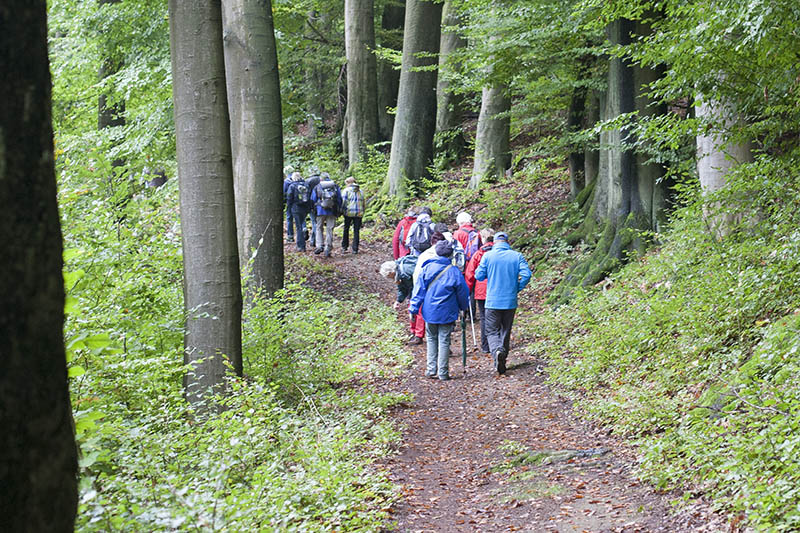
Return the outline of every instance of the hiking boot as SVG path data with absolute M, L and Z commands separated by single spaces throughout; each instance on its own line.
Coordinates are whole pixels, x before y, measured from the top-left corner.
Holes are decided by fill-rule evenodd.
M 421 337 L 414 336 L 408 343 L 408 345 L 421 345 L 423 342 L 423 338 Z
M 437 378 L 441 381 L 447 381 L 451 379 L 452 378 L 448 375 L 444 375 L 446 376 L 440 376 Z
M 324 255 L 326 257 L 331 257 L 331 250 L 325 250 Z
M 498 348 L 496 351 L 496 367 L 498 374 L 504 374 L 506 371 L 506 362 L 507 354 L 504 348 Z
M 324 249 L 320 247 L 319 247 L 314 250 L 314 253 L 318 255 L 324 251 Z
M 426 374 L 426 377 L 430 379 L 436 379 L 437 377 L 437 375 L 435 374 Z

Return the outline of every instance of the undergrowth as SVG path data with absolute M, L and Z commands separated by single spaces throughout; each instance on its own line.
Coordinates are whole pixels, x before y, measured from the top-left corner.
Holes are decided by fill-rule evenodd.
M 800 232 L 798 228 L 798 178 L 795 164 L 766 159 L 741 168 L 724 193 L 704 206 L 719 205 L 744 215 L 744 220 L 721 239 L 714 237 L 703 217 L 703 202 L 699 199 L 677 213 L 659 248 L 630 264 L 603 283 L 604 289 L 578 292 L 573 302 L 540 316 L 526 327 L 543 339 L 531 349 L 547 357 L 550 376 L 585 414 L 608 425 L 616 432 L 639 440 L 642 451 L 641 474 L 665 489 L 694 487 L 731 512 L 744 512 L 754 529 L 768 531 L 794 531 L 800 528 L 800 430 L 800 377 Z

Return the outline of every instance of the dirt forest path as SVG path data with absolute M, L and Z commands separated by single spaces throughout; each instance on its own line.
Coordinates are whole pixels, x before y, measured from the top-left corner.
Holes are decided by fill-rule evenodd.
M 523 353 L 526 340 L 513 337 L 507 374 L 499 378 L 491 367 L 491 358 L 472 349 L 471 331 L 468 335 L 468 358 L 465 373 L 461 361 L 461 334 L 459 326 L 454 333 L 450 367 L 451 381 L 444 382 L 424 378 L 425 345 L 412 347 L 415 363 L 400 377 L 378 384 L 388 390 L 413 393 L 414 401 L 393 413 L 403 430 L 403 441 L 397 454 L 383 464 L 393 482 L 402 487 L 403 498 L 392 509 L 397 531 L 406 532 L 706 532 L 731 531 L 727 520 L 710 512 L 707 505 L 696 504 L 677 514 L 670 510 L 669 498 L 638 482 L 631 472 L 634 462 L 630 450 L 600 429 L 577 418 L 570 405 L 554 394 L 546 384 L 542 363 Z M 378 275 L 378 265 L 391 257 L 390 244 L 363 243 L 358 255 L 343 254 L 337 245 L 331 258 L 316 257 L 333 265 L 342 278 L 347 278 L 378 294 L 390 306 L 394 298 L 394 285 Z M 541 305 L 528 295 L 522 297 L 516 324 L 522 322 Z M 513 460 L 515 451 L 542 452 L 528 463 Z M 397 319 L 405 322 L 405 310 L 399 310 Z

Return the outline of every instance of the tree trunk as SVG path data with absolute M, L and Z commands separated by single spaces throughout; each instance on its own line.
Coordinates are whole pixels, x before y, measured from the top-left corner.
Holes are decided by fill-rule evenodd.
M 378 142 L 377 66 L 373 50 L 375 46 L 374 17 L 374 0 L 345 0 L 345 44 L 347 60 L 347 102 L 345 124 L 347 135 L 347 152 L 349 165 L 354 165 L 360 158 L 367 146 Z
M 394 115 L 392 110 L 396 107 L 400 75 L 400 70 L 390 61 L 379 58 L 377 66 L 379 122 L 379 132 L 381 140 L 391 140 L 394 121 Z M 381 47 L 402 51 L 403 35 L 403 27 L 405 12 L 404 2 L 400 0 L 389 0 L 384 6 L 381 24 L 380 41 Z
M 0 109 L 0 230 L 4 251 L 0 263 L 0 296 L 4 310 L 0 324 L 0 486 L 0 530 L 9 532 L 42 531 L 73 531 L 78 501 L 77 476 L 78 465 L 68 387 L 63 331 L 64 317 L 64 293 L 62 267 L 62 245 L 54 168 L 51 105 L 51 82 L 47 52 L 46 1 L 8 0 L 0 10 L 0 63 L 3 67 L 0 88 L 4 101 Z
M 501 177 L 511 164 L 510 139 L 510 119 L 508 115 L 511 103 L 506 86 L 483 88 L 481 108 L 477 127 L 473 171 L 469 187 L 475 190 L 484 179 L 492 176 Z
M 573 89 L 566 124 L 567 133 L 573 135 L 581 131 L 584 127 L 587 111 L 587 87 L 581 83 L 587 78 L 593 56 L 584 56 L 579 59 L 578 64 L 576 80 L 578 84 Z M 586 163 L 584 147 L 573 143 L 568 158 L 568 164 L 570 179 L 570 199 L 575 200 L 586 185 L 585 167 Z
M 227 91 L 231 122 L 231 135 L 239 261 L 243 273 L 249 276 L 251 292 L 263 291 L 268 297 L 283 286 L 283 199 L 282 195 L 283 141 L 279 77 L 272 15 L 271 0 L 223 0 L 224 45 Z
M 407 194 L 408 181 L 415 181 L 427 175 L 433 156 L 433 139 L 435 131 L 436 96 L 435 92 L 437 75 L 435 70 L 414 71 L 415 68 L 436 66 L 439 46 L 442 5 L 426 0 L 408 0 L 406 7 L 402 65 L 398 97 L 397 114 L 394 126 L 388 173 L 384 186 L 390 194 L 404 200 Z M 419 57 L 420 53 L 431 57 Z
M 307 23 L 310 41 L 315 43 L 307 49 L 305 70 L 306 76 L 305 83 L 307 114 L 307 123 L 308 135 L 314 139 L 318 134 L 320 129 L 324 130 L 326 107 L 326 85 L 329 74 L 322 65 L 319 57 L 322 45 L 316 43 L 320 38 L 319 32 L 327 32 L 330 21 L 326 12 L 320 15 L 317 11 L 313 11 L 308 14 Z
M 184 273 L 184 301 L 186 316 L 184 347 L 185 362 L 194 368 L 183 380 L 188 401 L 196 404 L 208 398 L 209 393 L 221 391 L 226 373 L 225 358 L 229 359 L 235 372 L 241 376 L 241 317 L 242 303 L 235 217 L 230 135 L 222 39 L 221 3 L 211 0 L 189 2 L 170 0 L 169 11 L 177 153 L 179 180 Z
M 107 93 L 104 91 L 98 96 L 98 129 L 103 129 L 116 126 L 121 126 L 125 125 L 125 106 L 124 101 L 117 101 L 109 106 Z M 104 46 L 102 62 L 98 74 L 98 79 L 102 82 L 106 78 L 118 72 L 122 64 L 122 60 L 118 56 L 118 52 L 112 49 L 106 43 L 101 40 Z M 98 6 L 106 5 L 117 4 L 122 0 L 98 0 Z
M 442 139 L 437 150 L 447 154 L 449 159 L 456 160 L 461 156 L 466 146 L 466 142 L 462 129 L 463 107 L 463 96 L 452 92 L 447 73 L 460 71 L 460 65 L 453 63 L 451 54 L 455 51 L 466 46 L 468 42 L 456 31 L 462 20 L 451 0 L 446 0 L 443 5 L 442 20 L 442 33 L 440 41 L 439 70 L 436 93 L 437 94 L 436 131 Z
M 751 142 L 734 142 L 727 140 L 730 130 L 741 121 L 735 106 L 727 102 L 704 102 L 695 106 L 696 117 L 702 121 L 707 121 L 717 126 L 716 130 L 706 135 L 698 135 L 696 140 L 697 148 L 697 169 L 703 194 L 707 198 L 725 186 L 727 173 L 734 167 L 742 163 L 751 162 L 753 158 Z M 721 212 L 719 204 L 713 203 L 705 207 L 704 213 L 711 232 L 718 238 L 726 236 L 734 224 L 741 220 L 742 214 L 738 212 Z
M 599 168 L 599 150 L 597 144 L 590 144 L 585 148 L 584 165 L 584 169 L 585 185 L 589 185 L 597 179 Z M 600 93 L 597 91 L 592 91 L 587 103 L 586 118 L 588 127 L 592 127 L 600 121 Z M 599 143 L 599 135 L 594 142 Z

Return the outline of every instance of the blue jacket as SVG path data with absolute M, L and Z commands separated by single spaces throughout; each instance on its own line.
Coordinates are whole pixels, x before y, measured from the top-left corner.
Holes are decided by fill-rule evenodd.
M 531 271 L 522 254 L 511 249 L 507 242 L 500 240 L 495 242 L 491 250 L 485 253 L 475 273 L 475 278 L 480 281 L 487 280 L 487 289 L 485 307 L 492 309 L 515 309 L 517 305 L 517 293 L 525 287 L 531 278 Z
M 451 257 L 439 257 L 427 262 L 423 268 L 414 291 L 409 308 L 410 314 L 416 314 L 422 306 L 422 315 L 425 321 L 432 324 L 449 324 L 455 322 L 458 318 L 459 310 L 469 310 L 469 291 L 463 276 L 459 269 L 451 264 Z M 445 268 L 449 269 L 433 283 L 434 278 Z
M 311 196 L 311 199 L 314 203 L 317 217 L 318 216 L 337 215 L 341 209 L 342 203 L 341 191 L 338 185 L 334 184 L 336 191 L 336 199 L 337 207 L 334 209 L 325 209 L 320 205 L 321 195 L 321 186 L 324 180 L 313 189 Z

